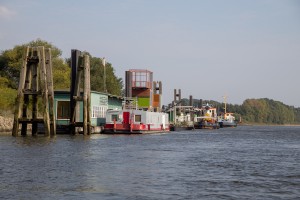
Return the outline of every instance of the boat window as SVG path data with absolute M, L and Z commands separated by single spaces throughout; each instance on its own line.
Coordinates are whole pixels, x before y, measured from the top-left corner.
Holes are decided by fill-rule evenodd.
M 111 121 L 118 121 L 118 115 L 116 114 L 112 114 L 111 117 Z
M 141 115 L 135 115 L 135 122 L 141 122 Z

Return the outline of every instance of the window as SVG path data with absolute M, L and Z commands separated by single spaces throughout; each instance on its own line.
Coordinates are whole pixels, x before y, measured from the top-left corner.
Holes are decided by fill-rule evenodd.
M 57 119 L 69 119 L 70 117 L 70 101 L 57 101 Z
M 118 115 L 116 114 L 112 114 L 111 117 L 111 121 L 118 121 Z
M 106 116 L 107 106 L 93 106 L 92 111 L 92 118 L 105 118 Z
M 141 122 L 141 115 L 135 115 L 134 118 L 135 118 L 135 122 Z

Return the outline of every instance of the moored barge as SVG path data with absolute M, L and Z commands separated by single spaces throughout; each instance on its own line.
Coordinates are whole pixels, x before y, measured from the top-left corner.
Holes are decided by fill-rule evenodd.
M 127 134 L 132 134 L 136 133 L 137 134 L 148 133 L 163 132 L 167 132 L 170 130 L 169 127 L 168 114 L 160 112 L 155 112 L 140 110 L 126 109 L 121 110 L 111 110 L 107 111 L 106 118 L 106 122 L 104 130 L 104 133 Z

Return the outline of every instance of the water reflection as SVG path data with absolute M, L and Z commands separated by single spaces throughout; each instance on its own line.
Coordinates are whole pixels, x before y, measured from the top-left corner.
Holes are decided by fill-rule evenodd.
M 21 136 L 15 137 L 15 145 L 26 146 L 46 146 L 56 141 L 56 136 L 52 137 L 38 136 L 33 136 L 29 135 L 27 136 Z

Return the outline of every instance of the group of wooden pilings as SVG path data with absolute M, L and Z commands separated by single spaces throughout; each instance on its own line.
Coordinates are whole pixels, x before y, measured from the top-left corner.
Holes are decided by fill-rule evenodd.
M 90 106 L 91 108 L 90 102 L 91 98 L 90 75 L 90 60 L 88 55 L 78 50 L 71 50 L 71 80 L 70 103 L 70 134 L 76 134 L 82 126 L 84 136 L 85 135 L 91 135 L 91 119 Z M 80 104 L 79 106 L 80 101 L 83 101 L 83 122 L 80 122 Z M 83 97 L 81 94 L 81 90 L 83 90 Z
M 19 84 L 15 107 L 13 128 L 12 135 L 14 136 L 18 136 L 19 129 L 19 125 L 22 124 L 21 131 L 21 135 L 27 135 L 27 124 L 32 124 L 32 135 L 36 135 L 38 131 L 38 124 L 43 122 L 45 131 L 44 131 L 46 136 L 55 135 L 56 131 L 56 123 L 54 114 L 53 110 L 54 98 L 53 84 L 52 71 L 52 66 L 51 49 L 42 47 L 27 47 L 23 55 L 23 63 L 21 68 Z M 39 118 L 37 114 L 42 113 L 43 117 Z M 29 108 L 31 108 L 31 113 L 28 112 Z
M 13 136 L 18 136 L 20 126 L 21 124 L 21 135 L 23 136 L 27 135 L 28 124 L 32 124 L 32 135 L 37 135 L 38 131 L 38 124 L 42 124 L 44 128 L 44 136 L 52 136 L 56 135 L 56 120 L 54 112 L 54 94 L 52 68 L 51 48 L 37 47 L 27 47 L 24 52 L 23 57 L 23 63 L 21 68 L 19 84 L 15 107 L 13 128 L 12 133 Z M 72 68 L 70 99 L 70 133 L 74 134 L 80 131 L 81 126 L 85 136 L 91 134 L 90 97 L 90 60 L 88 55 L 83 53 L 78 50 L 72 50 L 71 62 Z M 79 121 L 80 110 L 79 105 L 80 101 L 83 101 L 83 122 Z M 37 115 L 42 113 L 43 117 Z M 28 113 L 30 109 L 32 113 Z

